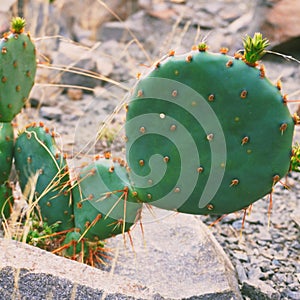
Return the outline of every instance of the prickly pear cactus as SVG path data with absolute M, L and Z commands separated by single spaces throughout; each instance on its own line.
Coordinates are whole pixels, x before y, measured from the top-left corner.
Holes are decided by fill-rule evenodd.
M 6 123 L 0 123 L 0 184 L 1 186 L 4 182 L 8 180 L 11 171 L 12 163 L 13 152 L 14 140 L 13 128 L 12 124 L 10 122 Z
M 5 219 L 9 218 L 10 215 L 13 207 L 13 202 L 12 190 L 8 182 L 6 182 L 0 185 L 0 219 Z
M 129 231 L 131 226 L 138 220 L 142 204 L 137 202 L 134 192 L 131 187 L 124 162 L 120 161 L 115 161 L 110 158 L 97 158 L 95 161 L 80 171 L 78 182 L 72 190 L 74 201 L 74 207 L 75 227 L 80 229 L 82 236 L 92 241 L 102 240 Z
M 48 129 L 42 124 L 38 125 L 32 124 L 19 134 L 16 140 L 14 154 L 16 168 L 21 188 L 27 198 L 33 197 L 34 204 L 39 206 L 41 218 L 50 225 L 57 222 L 60 222 L 58 229 L 63 230 L 74 227 L 73 218 L 73 206 L 71 198 L 69 174 L 67 164 L 64 156 L 60 151 L 57 146 L 54 139 L 55 134 Z
M 207 47 L 204 43 L 189 53 L 177 56 L 171 51 L 169 56 L 156 64 L 153 70 L 139 81 L 133 92 L 127 107 L 126 134 L 126 150 L 127 162 L 130 169 L 130 177 L 140 200 L 165 209 L 194 214 L 225 214 L 245 208 L 271 191 L 276 182 L 289 171 L 294 123 L 280 90 L 280 85 L 273 85 L 265 75 L 264 66 L 257 66 L 256 60 L 260 58 L 267 43 L 262 41 L 260 36 L 254 40 L 245 40 L 245 55 L 228 56 L 225 49 L 216 54 L 207 51 Z
M 0 118 L 0 122 L 10 122 L 20 111 L 24 104 L 27 100 L 33 84 L 36 71 L 36 62 L 35 47 L 29 35 L 29 34 L 24 33 L 25 21 L 20 18 L 12 19 L 11 32 L 5 35 L 0 41 Z

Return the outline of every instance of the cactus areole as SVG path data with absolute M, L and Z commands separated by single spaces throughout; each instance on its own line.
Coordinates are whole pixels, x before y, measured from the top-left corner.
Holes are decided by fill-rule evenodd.
M 248 63 L 243 55 L 229 56 L 225 52 L 214 54 L 202 47 L 187 54 L 177 56 L 173 54 L 156 64 L 154 69 L 147 75 L 139 80 L 128 102 L 126 126 L 126 154 L 132 183 L 140 200 L 165 209 L 194 214 L 224 214 L 243 209 L 272 191 L 273 186 L 289 171 L 294 122 L 279 88 L 265 77 L 265 69 L 252 61 Z M 264 40 L 263 47 L 268 44 Z

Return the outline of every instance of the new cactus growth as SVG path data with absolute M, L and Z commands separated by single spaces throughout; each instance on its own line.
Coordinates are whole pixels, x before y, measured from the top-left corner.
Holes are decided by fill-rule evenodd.
M 244 39 L 243 41 L 244 49 L 244 58 L 245 62 L 251 66 L 255 66 L 255 65 L 263 56 L 266 52 L 266 47 L 268 47 L 269 43 L 268 39 L 264 38 L 262 38 L 262 34 L 260 33 L 255 33 L 252 39 L 248 34 Z
M 18 18 L 13 18 L 11 25 L 11 32 L 4 35 L 4 36 L 0 41 L 0 116 L 0 122 L 10 122 L 21 110 L 24 104 L 27 100 L 33 84 L 36 71 L 36 62 L 35 47 L 28 34 L 24 33 L 25 20 Z
M 73 208 L 71 198 L 69 174 L 65 157 L 60 151 L 57 146 L 54 139 L 55 134 L 43 126 L 43 124 L 37 125 L 33 124 L 20 133 L 16 140 L 14 154 L 16 168 L 20 184 L 22 190 L 28 197 L 33 194 L 35 203 L 39 208 L 42 219 L 50 225 L 59 222 L 58 230 L 65 230 L 74 227 L 73 214 Z
M 116 161 L 110 158 L 97 158 L 94 162 L 81 170 L 78 181 L 73 190 L 75 227 L 80 229 L 82 236 L 92 241 L 102 240 L 129 231 L 131 226 L 138 220 L 142 204 L 137 202 L 137 200 L 129 182 L 127 171 L 122 161 Z
M 63 242 L 63 249 L 60 249 L 60 251 L 63 250 L 65 251 L 65 256 L 72 258 L 74 260 L 76 260 L 76 256 L 80 254 L 82 251 L 85 252 L 86 252 L 85 246 L 83 245 L 84 250 L 83 248 L 82 250 L 82 244 L 78 241 L 80 241 L 81 235 L 78 231 L 71 231 L 69 232 L 68 232 Z
M 12 124 L 9 122 L 7 123 L 0 123 L 0 185 L 1 185 L 6 181 L 8 180 L 11 171 L 13 154 L 14 139 L 13 128 Z
M 185 55 L 172 55 L 156 64 L 155 69 L 139 81 L 128 104 L 127 110 L 126 133 L 127 142 L 126 149 L 127 162 L 130 169 L 130 177 L 140 200 L 165 209 L 194 214 L 225 214 L 245 208 L 272 191 L 274 185 L 289 171 L 294 123 L 280 90 L 265 77 L 264 67 L 255 67 L 257 59 L 260 59 L 268 43 L 259 35 L 255 35 L 254 39 L 247 37 L 245 41 L 245 55 L 242 59 L 229 56 L 223 51 L 219 54 L 209 53 L 204 46 Z

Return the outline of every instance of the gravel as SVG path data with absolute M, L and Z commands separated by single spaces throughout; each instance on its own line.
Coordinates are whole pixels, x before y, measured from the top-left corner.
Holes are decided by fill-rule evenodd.
M 273 206 L 270 218 L 268 217 L 269 201 L 268 197 L 254 203 L 251 214 L 246 217 L 243 230 L 241 226 L 243 214 L 231 214 L 225 217 L 215 225 L 211 227 L 214 235 L 230 258 L 236 268 L 239 281 L 243 295 L 252 299 L 300 299 L 300 239 L 299 224 L 293 221 L 292 216 L 293 212 L 299 208 L 299 193 L 300 187 L 298 183 L 300 176 L 296 173 L 292 173 L 288 178 L 288 182 L 293 185 L 288 192 L 280 183 L 275 189 L 273 195 Z M 207 224 L 212 224 L 216 219 L 208 216 L 201 219 Z M 265 294 L 267 298 L 260 296 L 254 296 Z

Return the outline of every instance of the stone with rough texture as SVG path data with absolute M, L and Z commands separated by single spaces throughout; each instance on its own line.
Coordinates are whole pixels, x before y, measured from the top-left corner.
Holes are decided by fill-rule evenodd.
M 300 226 L 300 205 L 291 215 L 291 217 L 293 220 L 298 226 L 299 228 Z
M 136 0 L 106 0 L 102 1 L 88 0 L 84 1 L 70 0 L 58 0 L 53 3 L 56 11 L 59 15 L 63 15 L 65 20 L 65 28 L 72 28 L 76 21 L 81 29 L 85 30 L 89 30 L 91 33 L 90 38 L 95 40 L 96 36 L 95 35 L 99 27 L 104 24 L 104 23 L 115 19 L 115 17 L 112 12 L 117 13 L 120 18 L 124 19 L 130 14 L 135 11 L 137 7 Z M 77 37 L 77 33 L 73 32 L 73 36 Z
M 261 32 L 271 41 L 273 46 L 276 45 L 291 41 L 297 38 L 299 39 L 300 37 L 299 17 L 300 13 L 300 1 L 296 0 L 282 0 L 278 1 L 274 1 L 274 5 L 270 8 L 267 8 L 265 16 L 263 21 L 260 27 Z M 300 42 L 298 39 L 298 51 Z
M 75 299 L 100 299 L 100 295 L 104 299 L 209 299 L 238 300 L 242 299 L 239 290 L 234 268 L 222 249 L 204 224 L 196 217 L 181 214 L 175 215 L 165 211 L 155 210 L 158 221 L 144 215 L 144 236 L 137 226 L 132 233 L 135 252 L 129 249 L 129 241 L 125 249 L 123 236 L 108 240 L 108 247 L 114 247 L 115 258 L 110 271 L 104 271 L 60 257 L 34 247 L 5 239 L 0 240 L 0 294 L 10 295 L 19 293 L 28 299 L 45 299 L 50 295 L 55 299 L 69 299 L 71 295 L 75 295 Z M 15 282 L 19 285 L 19 289 L 14 290 Z
M 3 299 L 11 299 L 13 294 L 16 299 L 72 299 L 76 300 L 97 299 L 129 299 L 155 299 L 155 293 L 150 289 L 134 281 L 115 275 L 112 277 L 107 272 L 54 255 L 41 249 L 17 242 L 5 239 L 0 239 L 0 295 L 4 297 Z
M 53 120 L 60 121 L 62 116 L 62 112 L 60 108 L 56 107 L 50 107 L 52 106 L 46 107 L 48 106 L 42 106 L 40 110 L 40 115 L 44 118 L 48 120 Z
M 256 300 L 279 300 L 280 296 L 279 292 L 278 292 L 268 285 L 261 280 L 256 279 L 258 280 L 247 280 L 243 282 L 242 288 L 242 292 L 244 296 L 247 296 L 251 298 L 249 299 Z
M 124 249 L 122 237 L 117 237 L 110 242 L 115 243 L 119 242 L 119 248 L 120 254 L 116 262 L 115 273 L 151 286 L 161 295 L 168 299 L 241 299 L 236 278 L 236 273 L 230 261 L 227 257 L 206 226 L 202 223 L 198 217 L 184 214 L 176 214 L 157 209 L 154 209 L 155 220 L 152 216 L 142 216 L 143 223 L 144 235 L 138 227 L 131 232 L 134 248 L 134 252 Z

